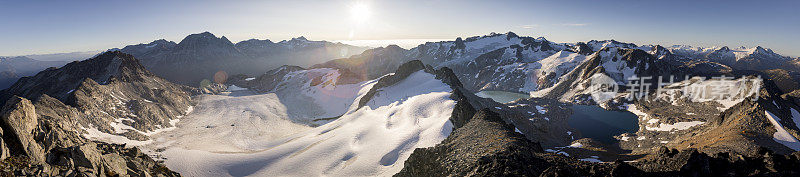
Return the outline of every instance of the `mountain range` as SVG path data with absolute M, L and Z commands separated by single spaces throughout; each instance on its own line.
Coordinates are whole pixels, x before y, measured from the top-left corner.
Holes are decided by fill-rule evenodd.
M 58 67 L 62 66 L 68 62 L 62 61 L 43 61 L 37 60 L 24 56 L 19 56 L 17 57 L 0 57 L 0 88 L 6 88 L 15 82 L 19 78 L 27 76 L 31 76 L 47 68 L 52 67 Z
M 458 37 L 455 41 L 429 42 L 408 50 L 394 46 L 372 49 L 360 55 L 339 59 L 316 65 L 314 67 L 346 68 L 368 78 L 374 78 L 391 72 L 393 68 L 406 61 L 418 59 L 437 68 L 446 67 L 452 68 L 469 90 L 475 91 L 488 90 L 498 90 L 516 92 L 528 92 L 547 88 L 558 82 L 558 78 L 603 48 L 637 49 L 649 53 L 661 61 L 675 65 L 694 65 L 698 68 L 702 66 L 717 65 L 737 70 L 757 70 L 780 69 L 791 71 L 800 71 L 799 59 L 780 55 L 761 47 L 731 49 L 727 47 L 696 48 L 687 46 L 673 46 L 667 47 L 647 45 L 639 45 L 611 40 L 570 43 L 554 43 L 543 38 L 521 37 L 512 32 L 504 34 L 493 33 L 489 35 L 471 37 L 464 40 Z
M 323 41 L 309 41 L 304 36 L 278 42 L 254 39 L 233 43 L 225 37 L 217 37 L 213 34 L 208 32 L 189 35 L 178 43 L 161 39 L 146 44 L 130 45 L 120 49 L 116 48 L 110 51 L 119 51 L 130 54 L 140 59 L 143 65 L 158 75 L 177 83 L 194 86 L 199 86 L 203 79 L 214 81 L 215 74 L 224 71 L 224 75 L 247 74 L 254 75 L 284 65 L 291 65 L 306 66 L 336 58 L 346 57 L 360 53 L 367 48 Z
M 425 43 L 410 49 L 391 46 L 370 49 L 321 41 L 310 41 L 302 37 L 275 43 L 268 40 L 249 40 L 235 43 L 207 32 L 188 36 L 179 43 L 162 40 L 107 51 L 88 59 L 50 68 L 20 79 L 0 93 L 2 140 L 0 144 L 0 169 L 10 174 L 48 176 L 175 176 L 180 175 L 193 176 L 790 176 L 800 174 L 800 112 L 800 79 L 797 58 L 783 56 L 763 47 L 746 48 L 639 45 L 611 40 L 556 44 L 544 38 L 523 37 L 511 32 Z M 606 111 L 630 113 L 636 128 L 632 131 L 614 135 L 609 142 L 592 139 L 590 134 L 571 124 L 578 106 L 591 106 Z M 627 100 L 631 93 L 619 92 L 599 100 L 592 84 L 598 81 L 623 86 L 632 78 L 665 76 L 690 75 L 665 85 L 669 92 L 651 92 L 648 96 L 690 97 L 668 100 Z M 705 87 L 721 81 L 720 76 L 734 77 L 735 88 L 744 91 L 734 99 L 718 100 L 686 92 L 687 88 Z M 533 96 L 504 102 L 478 96 L 482 91 L 499 91 Z

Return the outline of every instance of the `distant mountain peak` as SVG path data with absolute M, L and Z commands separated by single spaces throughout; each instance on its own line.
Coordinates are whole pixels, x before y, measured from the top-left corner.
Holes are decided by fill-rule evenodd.
M 177 46 L 179 49 L 198 50 L 208 50 L 212 48 L 216 49 L 225 50 L 223 51 L 215 51 L 218 52 L 237 53 L 233 43 L 224 36 L 219 37 L 219 38 L 209 32 L 204 32 L 197 34 L 192 34 L 184 38 Z M 210 50 L 205 52 L 211 52 Z
M 514 38 L 519 37 L 518 35 L 510 31 L 505 34 L 510 38 Z
M 156 40 L 150 43 L 162 43 L 171 42 L 166 40 L 166 39 L 160 39 Z
M 401 47 L 400 47 L 397 45 L 391 44 L 393 45 L 390 45 L 386 46 L 386 49 L 399 50 L 406 50 L 404 49 Z
M 239 42 L 240 43 L 274 43 L 271 40 L 267 39 L 262 40 L 258 39 L 250 39 L 248 40 L 247 40 Z
M 215 35 L 207 31 L 204 32 L 196 34 L 202 36 L 204 36 L 215 37 Z
M 209 32 L 201 32 L 203 33 L 191 34 L 189 35 L 183 39 L 180 43 L 183 43 L 187 41 L 209 40 L 223 39 L 228 40 L 225 38 L 218 38 L 213 34 Z
M 307 41 L 309 40 L 305 37 L 303 36 L 299 36 L 301 37 L 293 38 L 292 40 Z
M 0 62 L 34 62 L 39 61 L 25 56 L 17 56 L 15 57 L 0 57 Z
M 753 50 L 753 53 L 772 53 L 771 50 L 772 49 L 766 49 L 760 46 L 758 46 L 754 49 L 756 50 Z

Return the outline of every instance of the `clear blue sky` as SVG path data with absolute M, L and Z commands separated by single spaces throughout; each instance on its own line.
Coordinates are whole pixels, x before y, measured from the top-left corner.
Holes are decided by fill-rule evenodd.
M 282 40 L 302 35 L 314 40 L 452 39 L 459 37 L 511 31 L 521 35 L 543 37 L 556 42 L 574 42 L 595 39 L 613 39 L 640 44 L 686 44 L 696 46 L 764 46 L 782 54 L 800 56 L 800 16 L 800 1 L 793 0 L 771 1 L 673 1 L 664 0 L 622 1 L 523 1 L 431 0 L 427 1 L 343 0 L 310 1 L 304 0 L 282 1 L 179 1 L 175 0 L 131 1 L 110 0 L 106 1 L 53 1 L 1 0 L 0 5 L 0 56 L 100 50 L 132 44 L 145 43 L 162 38 L 177 42 L 188 34 L 209 31 L 219 36 L 223 35 L 235 42 L 252 38 Z

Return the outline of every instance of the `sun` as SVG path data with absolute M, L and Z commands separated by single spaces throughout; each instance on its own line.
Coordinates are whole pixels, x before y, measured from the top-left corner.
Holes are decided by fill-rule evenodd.
M 366 22 L 369 18 L 370 14 L 370 10 L 368 5 L 364 2 L 358 1 L 351 5 L 350 10 L 351 16 L 356 22 L 361 23 Z

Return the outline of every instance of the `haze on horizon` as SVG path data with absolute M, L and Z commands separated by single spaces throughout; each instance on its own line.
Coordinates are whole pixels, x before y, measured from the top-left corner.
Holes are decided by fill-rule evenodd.
M 639 44 L 710 46 L 763 46 L 783 55 L 800 56 L 799 40 L 800 20 L 796 12 L 800 5 L 799 1 L 783 0 L 763 2 L 753 1 L 625 1 L 510 1 L 491 2 L 474 0 L 462 1 L 448 0 L 420 1 L 344 0 L 318 1 L 302 0 L 285 2 L 275 1 L 239 1 L 229 2 L 207 1 L 164 1 L 148 0 L 141 1 L 0 1 L 0 42 L 0 56 L 8 56 L 102 50 L 164 39 L 178 42 L 188 34 L 208 31 L 236 42 L 253 38 L 269 39 L 275 42 L 301 36 L 314 40 L 357 42 L 373 47 L 386 45 L 385 41 L 406 42 L 400 46 L 407 47 L 426 41 L 451 40 L 456 38 L 512 31 L 522 36 L 543 37 L 555 42 L 573 42 L 611 39 Z

